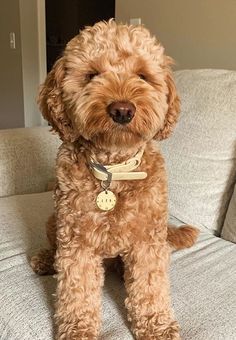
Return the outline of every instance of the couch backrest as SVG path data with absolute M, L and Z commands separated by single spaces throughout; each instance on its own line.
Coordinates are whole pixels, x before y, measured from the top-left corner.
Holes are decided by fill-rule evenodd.
M 219 235 L 225 216 L 236 178 L 236 71 L 214 70 L 183 70 L 175 73 L 176 82 L 182 104 L 181 116 L 173 135 L 167 140 L 161 143 L 162 150 L 166 159 L 169 177 L 169 202 L 170 212 L 173 216 L 186 223 L 191 223 L 203 228 L 206 228 Z
M 46 190 L 48 182 L 53 178 L 55 163 L 55 158 L 60 141 L 58 137 L 50 132 L 48 127 L 39 127 L 35 128 L 28 128 L 4 130 L 0 130 L 0 197 L 18 194 L 41 192 Z

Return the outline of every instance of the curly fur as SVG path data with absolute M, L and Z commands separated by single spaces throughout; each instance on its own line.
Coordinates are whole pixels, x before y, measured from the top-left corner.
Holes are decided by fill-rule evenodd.
M 63 55 L 55 64 L 41 88 L 39 102 L 42 113 L 63 141 L 57 156 L 57 181 L 54 192 L 55 212 L 48 222 L 47 233 L 51 246 L 51 250 L 45 250 L 31 260 L 31 264 L 35 271 L 41 274 L 51 273 L 53 269 L 53 259 L 55 255 L 55 269 L 57 273 L 57 296 L 55 320 L 57 326 L 56 339 L 77 340 L 96 340 L 100 330 L 101 294 L 104 278 L 103 259 L 120 256 L 124 264 L 124 275 L 127 297 L 125 302 L 133 333 L 137 339 L 180 340 L 178 325 L 173 316 L 170 299 L 168 275 L 169 257 L 172 248 L 180 249 L 191 246 L 196 240 L 197 230 L 190 226 L 177 229 L 167 226 L 167 185 L 164 161 L 157 146 L 152 140 L 161 140 L 170 136 L 179 115 L 179 101 L 170 67 L 172 60 L 165 55 L 162 45 L 142 26 L 118 25 L 112 20 L 108 22 L 101 22 L 85 29 L 68 43 Z M 116 164 L 128 159 L 134 155 L 140 147 L 146 147 L 138 171 L 146 171 L 148 175 L 146 179 L 133 181 L 112 181 L 111 190 L 117 195 L 117 204 L 112 211 L 103 212 L 96 207 L 95 200 L 101 189 L 101 182 L 94 178 L 87 165 L 87 157 L 95 153 L 97 162 L 104 164 Z M 123 126 L 114 122 L 107 113 L 107 107 L 114 101 L 130 101 L 137 108 L 132 122 Z

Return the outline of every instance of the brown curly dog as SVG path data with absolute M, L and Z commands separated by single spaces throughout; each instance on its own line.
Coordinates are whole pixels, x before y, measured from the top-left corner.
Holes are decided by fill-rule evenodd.
M 63 55 L 54 65 L 40 91 L 39 102 L 42 113 L 63 141 L 57 156 L 57 181 L 54 192 L 55 212 L 48 222 L 47 234 L 52 248 L 41 252 L 31 260 L 32 267 L 40 274 L 52 273 L 55 267 L 57 274 L 56 308 L 55 319 L 57 327 L 55 339 L 76 340 L 93 340 L 98 338 L 101 322 L 101 291 L 104 280 L 103 259 L 120 256 L 124 264 L 124 277 L 127 296 L 125 303 L 135 339 L 180 340 L 178 323 L 173 318 L 170 300 L 168 274 L 169 257 L 172 248 L 178 249 L 191 246 L 196 240 L 197 230 L 189 226 L 179 228 L 167 227 L 167 182 L 164 161 L 154 140 L 161 140 L 168 137 L 174 128 L 179 112 L 179 102 L 170 67 L 172 60 L 165 55 L 162 45 L 142 26 L 117 25 L 114 20 L 107 22 L 99 22 L 92 27 L 88 27 L 68 43 Z

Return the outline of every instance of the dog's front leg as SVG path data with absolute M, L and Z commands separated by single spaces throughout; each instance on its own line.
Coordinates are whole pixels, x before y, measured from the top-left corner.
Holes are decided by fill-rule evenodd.
M 59 244 L 57 249 L 55 265 L 58 273 L 57 278 L 58 282 L 56 296 L 57 297 L 55 319 L 57 328 L 56 333 L 56 340 L 93 340 L 97 339 L 100 327 L 100 315 L 101 293 L 101 288 L 103 284 L 103 278 L 104 276 L 101 257 L 95 255 L 93 250 L 71 242 L 67 247 Z
M 180 340 L 178 323 L 173 318 L 170 303 L 169 284 L 168 275 L 169 253 L 167 244 L 157 246 L 141 243 L 135 245 L 123 258 L 125 265 L 125 284 L 128 295 L 125 302 L 128 312 L 128 317 L 131 322 L 133 332 L 137 340 L 147 340 L 151 339 L 166 340 Z

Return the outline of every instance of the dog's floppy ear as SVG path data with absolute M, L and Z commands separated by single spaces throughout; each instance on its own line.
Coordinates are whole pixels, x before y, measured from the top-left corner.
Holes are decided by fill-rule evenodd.
M 154 138 L 158 140 L 167 139 L 172 132 L 178 119 L 180 110 L 180 102 L 179 98 L 177 94 L 175 83 L 173 77 L 172 71 L 169 65 L 173 63 L 171 58 L 167 57 L 166 58 L 166 65 L 164 69 L 165 75 L 165 80 L 168 90 L 167 97 L 168 109 L 166 114 L 163 128 L 156 134 Z
M 65 104 L 63 101 L 63 92 L 62 85 L 65 73 L 64 69 L 64 65 L 63 56 L 57 60 L 52 69 L 48 74 L 45 81 L 41 86 L 38 99 L 38 103 L 43 116 L 49 123 L 52 127 L 52 129 L 58 133 L 60 137 L 63 141 L 74 141 L 76 138 L 75 134 L 73 130 L 71 122 L 67 114 Z

